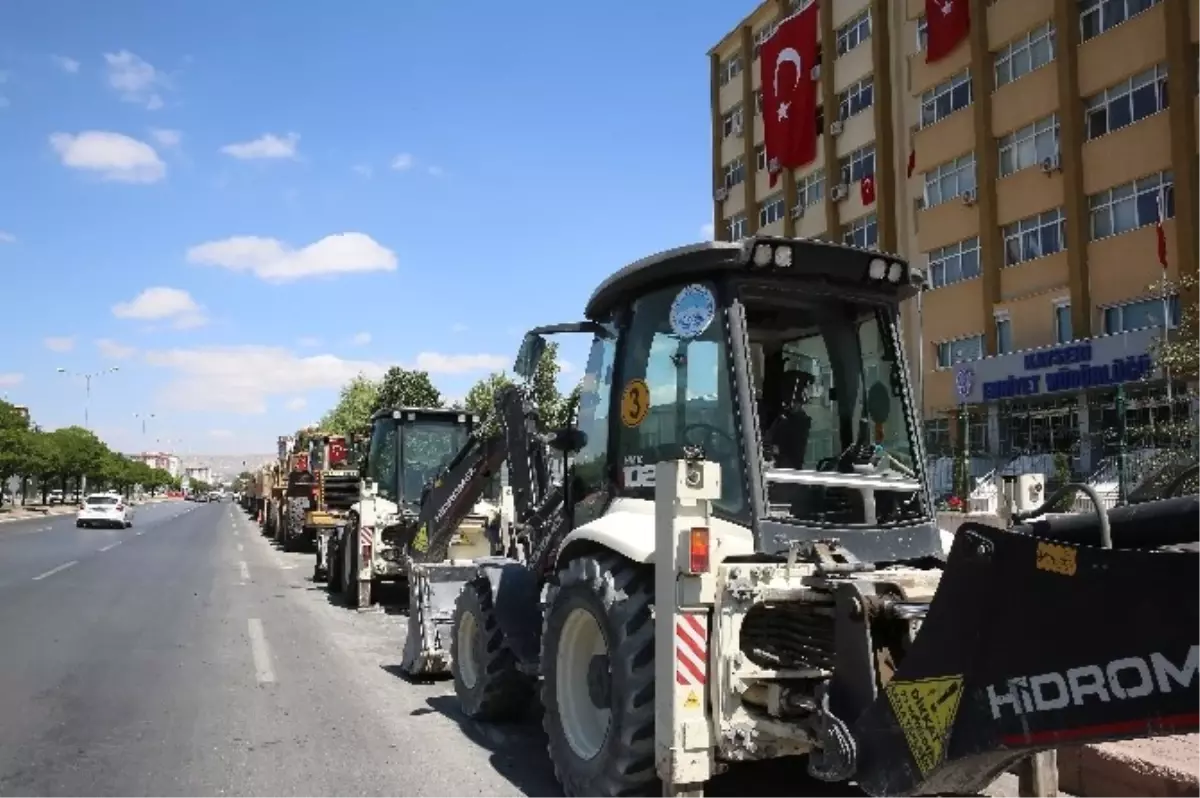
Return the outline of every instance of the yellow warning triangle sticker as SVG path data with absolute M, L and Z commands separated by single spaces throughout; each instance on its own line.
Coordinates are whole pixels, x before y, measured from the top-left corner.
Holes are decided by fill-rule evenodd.
M 684 709 L 695 709 L 700 707 L 700 700 L 695 690 L 694 689 L 689 691 L 689 692 L 685 699 L 684 704 Z
M 953 676 L 900 682 L 892 681 L 886 688 L 889 702 L 908 743 L 914 761 L 924 777 L 944 759 L 962 693 L 962 676 Z

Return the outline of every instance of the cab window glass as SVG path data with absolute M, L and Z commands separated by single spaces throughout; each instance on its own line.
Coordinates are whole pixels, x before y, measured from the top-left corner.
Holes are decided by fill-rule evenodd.
M 392 501 L 398 501 L 396 471 L 397 424 L 385 419 L 376 423 L 373 430 L 368 462 L 368 477 L 377 483 L 380 496 Z
M 574 457 L 574 473 L 576 492 L 575 524 L 583 524 L 597 516 L 607 501 L 606 476 L 608 472 L 609 432 L 612 385 L 616 345 L 615 330 L 608 326 L 610 337 L 594 337 L 585 374 L 582 380 L 579 402 L 577 426 L 587 437 L 585 445 Z

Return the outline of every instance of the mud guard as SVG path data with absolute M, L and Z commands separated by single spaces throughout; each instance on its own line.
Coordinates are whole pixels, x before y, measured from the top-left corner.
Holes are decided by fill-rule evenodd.
M 858 755 L 857 782 L 872 795 L 965 794 L 980 792 L 991 781 L 1026 755 L 1062 745 L 1193 732 L 1200 728 L 1198 679 L 1200 556 L 1194 551 L 1156 551 L 1078 546 L 966 522 L 957 532 L 942 579 L 912 648 L 887 686 L 852 726 Z
M 450 669 L 451 640 L 455 601 L 462 588 L 475 574 L 475 568 L 469 564 L 436 563 L 432 564 L 413 564 L 408 575 L 409 597 L 408 627 L 402 655 L 401 670 L 412 676 L 430 676 L 448 673 Z
M 535 674 L 540 656 L 540 640 L 542 616 L 540 605 L 540 586 L 536 575 L 527 567 L 515 561 L 502 558 L 495 558 L 486 562 L 478 561 L 478 572 L 487 578 L 491 589 L 493 604 L 505 644 L 516 657 L 523 671 Z

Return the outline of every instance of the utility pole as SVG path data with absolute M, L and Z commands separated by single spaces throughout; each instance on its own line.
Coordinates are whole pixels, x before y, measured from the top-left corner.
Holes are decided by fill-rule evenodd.
M 84 413 L 85 429 L 91 432 L 89 415 L 90 409 L 90 392 L 92 379 L 106 374 L 119 372 L 119 367 L 114 366 L 96 372 L 80 373 L 73 372 L 61 367 L 56 369 L 57 373 L 71 376 L 82 377 L 85 382 L 85 402 Z M 87 474 L 82 474 L 79 487 L 81 494 L 86 494 L 87 486 Z

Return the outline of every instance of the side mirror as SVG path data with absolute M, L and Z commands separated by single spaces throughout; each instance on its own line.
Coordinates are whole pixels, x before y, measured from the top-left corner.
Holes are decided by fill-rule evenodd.
M 573 427 L 566 427 L 552 431 L 548 442 L 550 447 L 564 453 L 577 453 L 585 447 L 587 442 L 587 436 L 585 432 Z
M 522 341 L 513 369 L 514 373 L 526 380 L 532 379 L 547 345 L 545 340 L 542 336 L 535 334 L 526 334 Z

